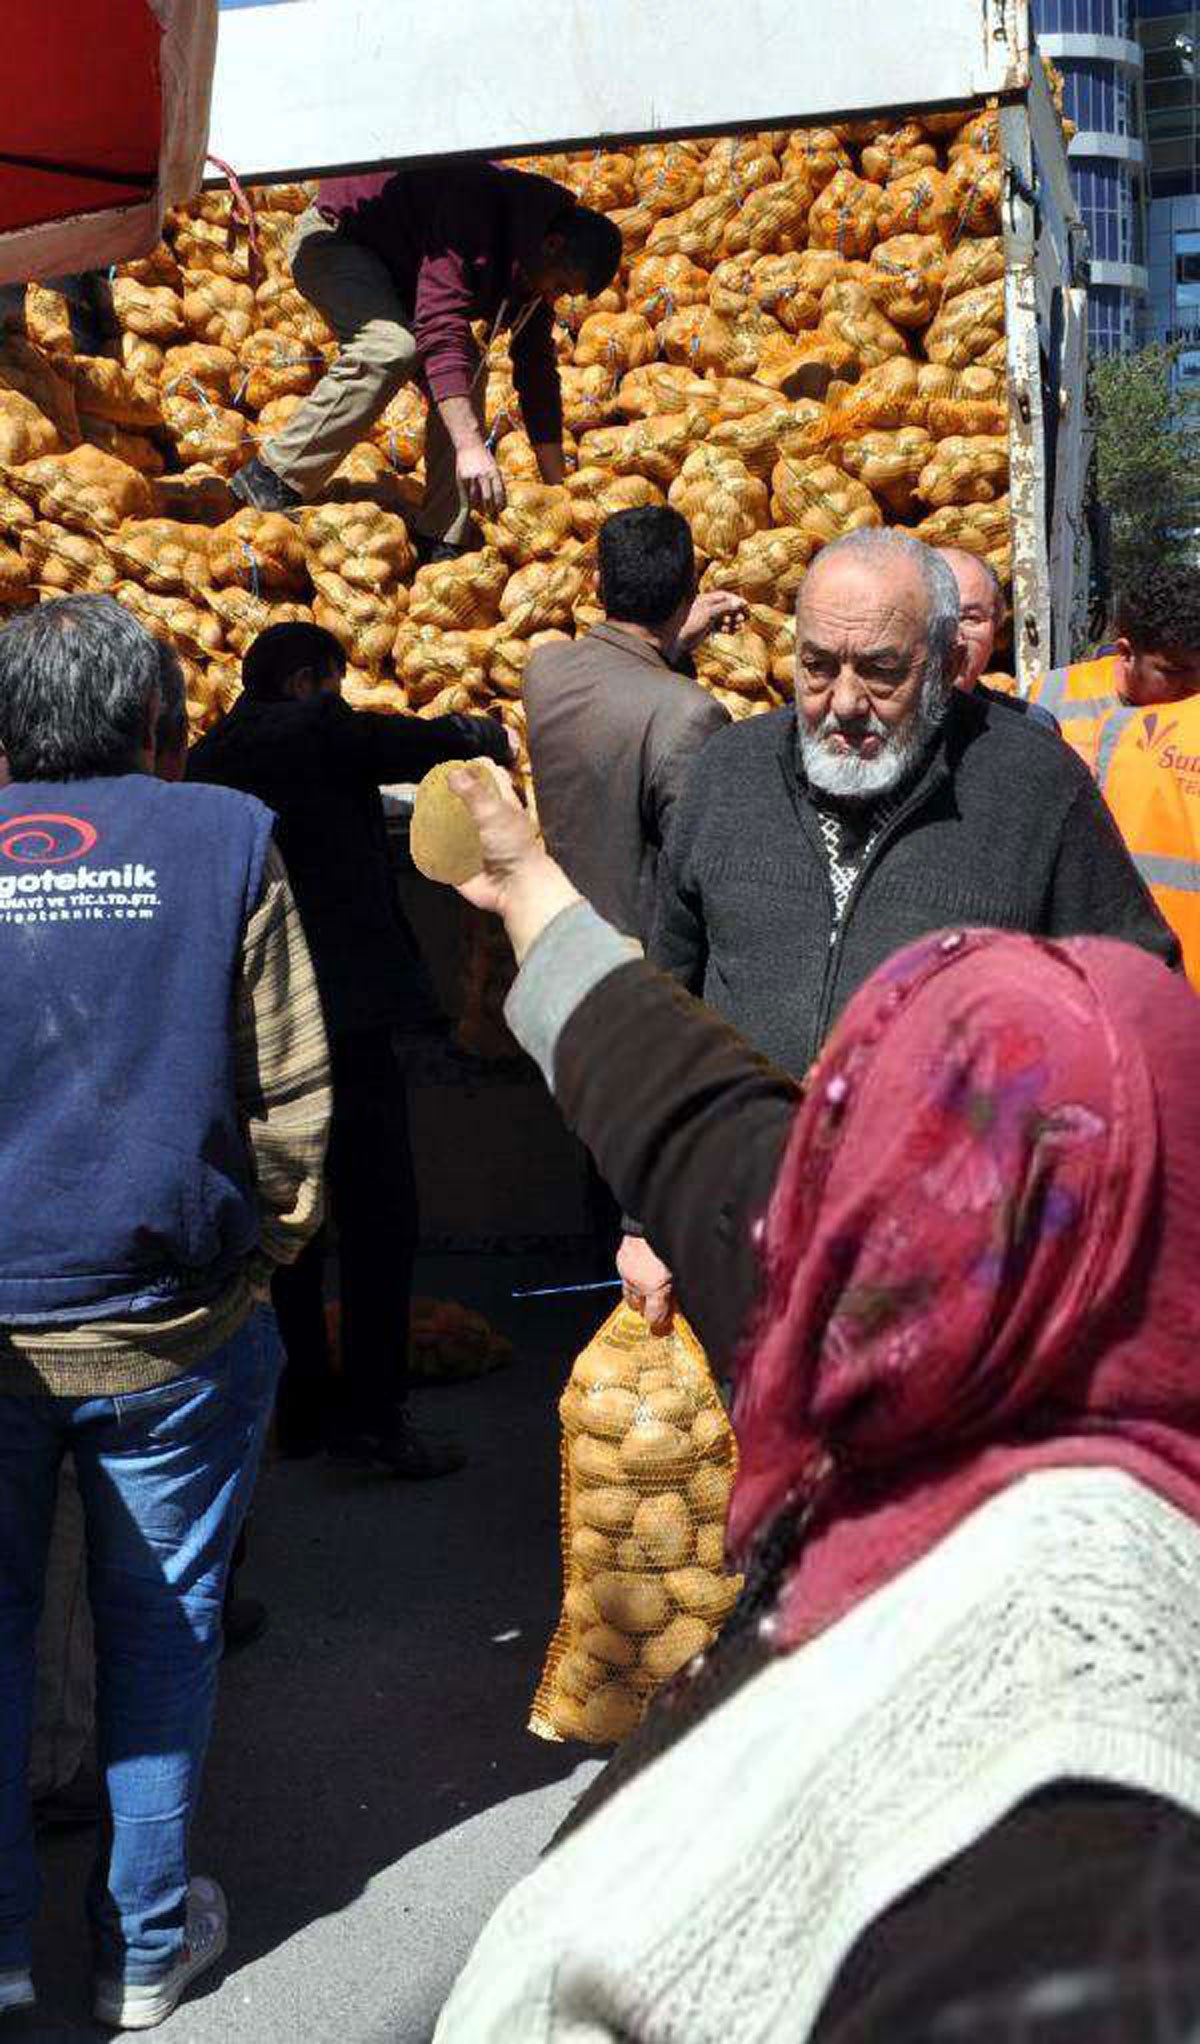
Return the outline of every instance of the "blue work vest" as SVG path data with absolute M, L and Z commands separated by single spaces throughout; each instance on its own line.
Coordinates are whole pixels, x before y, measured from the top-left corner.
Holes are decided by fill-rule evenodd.
M 0 1325 L 83 1322 L 202 1301 L 217 1294 L 256 1242 L 258 1223 L 250 1157 L 235 1098 L 233 1038 L 234 995 L 246 922 L 259 898 L 273 818 L 252 798 L 217 788 L 170 785 L 134 774 L 0 787 Z

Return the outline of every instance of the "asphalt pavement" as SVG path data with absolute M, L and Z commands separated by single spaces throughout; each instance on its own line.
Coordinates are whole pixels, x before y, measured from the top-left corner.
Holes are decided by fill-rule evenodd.
M 471 1457 L 467 1471 L 432 1485 L 410 1485 L 344 1473 L 323 1462 L 268 1463 L 258 1493 L 242 1587 L 270 1605 L 271 1631 L 223 1671 L 217 1722 L 193 1849 L 193 1867 L 222 1881 L 232 1906 L 229 1952 L 155 2035 L 177 2044 L 427 2044 L 446 1994 L 495 1903 L 528 1868 L 597 1767 L 581 1748 L 548 1744 L 527 1734 L 525 1721 L 560 1597 L 556 1402 L 571 1361 L 607 1310 L 607 1296 L 514 1303 L 512 1288 L 591 1274 L 566 1260 L 447 1257 L 422 1266 L 418 1289 L 480 1306 L 517 1345 L 517 1362 L 488 1378 L 417 1394 L 418 1423 L 458 1437 Z M 112 2035 L 91 2025 L 83 1899 L 92 1841 L 82 1836 L 47 1840 L 41 1853 L 45 1888 L 36 1953 L 37 2017 L 0 2022 L 0 2036 L 73 2044 Z

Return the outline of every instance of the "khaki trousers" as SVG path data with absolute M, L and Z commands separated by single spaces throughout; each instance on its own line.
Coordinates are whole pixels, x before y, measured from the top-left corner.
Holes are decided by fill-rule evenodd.
M 416 378 L 420 365 L 410 312 L 402 305 L 389 270 L 374 252 L 353 242 L 312 208 L 301 218 L 289 254 L 296 287 L 317 309 L 338 338 L 340 352 L 323 378 L 278 434 L 260 446 L 261 459 L 308 502 L 317 497 L 350 450 L 365 438 L 401 385 Z M 429 538 L 461 545 L 470 525 L 469 507 L 456 479 L 454 446 L 435 405 L 429 404 L 426 433 L 424 497 L 416 529 Z M 483 375 L 473 385 L 472 403 L 483 426 Z
M 65 1786 L 77 1773 L 90 1742 L 94 1723 L 94 1646 L 87 1592 L 83 1510 L 73 1461 L 67 1456 L 62 1465 L 46 1575 L 43 1611 L 36 1639 L 36 1691 L 30 1779 L 32 1796 L 39 1798 Z

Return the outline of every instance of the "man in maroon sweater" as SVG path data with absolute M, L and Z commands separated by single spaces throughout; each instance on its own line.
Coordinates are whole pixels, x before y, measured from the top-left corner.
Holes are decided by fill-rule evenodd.
M 563 481 L 562 408 L 553 336 L 553 302 L 565 293 L 595 296 L 611 282 L 621 256 L 618 228 L 549 179 L 484 163 L 464 163 L 324 182 L 299 227 L 290 253 L 295 283 L 335 331 L 341 351 L 314 391 L 233 480 L 234 495 L 262 510 L 285 511 L 318 497 L 336 468 L 406 381 L 416 380 L 430 400 L 425 452 L 426 491 L 415 533 L 424 558 L 443 558 L 470 545 L 472 513 L 495 515 L 505 503 L 504 480 L 491 448 L 484 413 L 486 362 L 471 325 L 483 321 L 490 337 L 508 331 L 516 390 L 543 481 Z

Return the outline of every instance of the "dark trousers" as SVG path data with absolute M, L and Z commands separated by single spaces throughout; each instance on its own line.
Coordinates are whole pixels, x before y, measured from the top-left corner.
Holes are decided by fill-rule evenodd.
M 285 1447 L 302 1439 L 391 1430 L 407 1393 L 410 1296 L 418 1232 L 418 1213 L 405 1082 L 389 1030 L 370 1030 L 332 1039 L 333 1112 L 327 1167 L 327 1209 L 336 1229 L 342 1373 L 334 1375 L 326 1332 L 324 1286 L 327 1239 L 323 1228 L 291 1266 L 276 1273 L 273 1299 L 287 1358 L 279 1399 L 280 1434 Z

